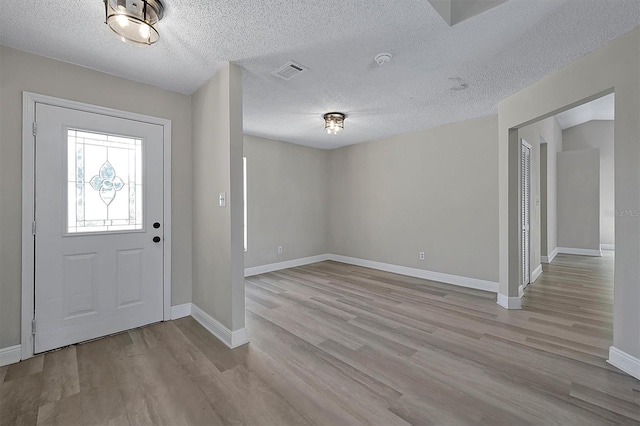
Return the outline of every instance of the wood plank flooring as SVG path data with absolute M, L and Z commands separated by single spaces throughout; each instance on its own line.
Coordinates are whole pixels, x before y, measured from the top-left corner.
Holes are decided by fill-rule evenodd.
M 544 265 L 544 274 L 526 290 L 522 311 L 505 311 L 497 305 L 493 294 L 332 262 L 327 262 L 246 278 L 247 325 L 252 343 L 234 350 L 229 350 L 191 318 L 162 323 L 44 354 L 0 369 L 0 424 L 125 425 L 159 424 L 178 425 L 246 424 L 251 425 L 330 425 L 371 424 L 375 425 L 480 424 L 496 425 L 557 424 L 589 425 L 640 424 L 640 383 L 604 362 L 611 342 L 613 257 L 595 258 L 558 255 L 552 265 Z

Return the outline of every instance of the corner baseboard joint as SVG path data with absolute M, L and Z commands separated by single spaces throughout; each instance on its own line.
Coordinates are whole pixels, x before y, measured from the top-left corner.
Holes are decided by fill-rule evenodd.
M 498 292 L 497 299 L 497 304 L 506 309 L 522 309 L 521 304 L 521 297 L 509 297 Z
M 607 362 L 617 368 L 639 380 L 640 380 L 640 359 L 637 358 L 621 350 L 611 346 L 609 349 L 609 358 Z

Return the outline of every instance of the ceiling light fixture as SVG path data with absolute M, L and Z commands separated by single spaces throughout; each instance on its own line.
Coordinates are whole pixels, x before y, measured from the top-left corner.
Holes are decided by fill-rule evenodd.
M 159 34 L 154 25 L 163 18 L 164 8 L 160 0 L 104 0 L 105 8 L 105 22 L 114 33 L 116 33 L 122 41 L 127 41 L 139 44 L 153 45 L 159 41 Z
M 323 117 L 325 121 L 325 129 L 328 134 L 336 134 L 340 132 L 344 129 L 344 120 L 347 116 L 345 114 L 337 112 L 332 112 L 330 113 L 326 113 Z

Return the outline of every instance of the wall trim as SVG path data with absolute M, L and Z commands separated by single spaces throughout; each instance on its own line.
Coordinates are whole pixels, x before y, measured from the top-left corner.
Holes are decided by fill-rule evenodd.
M 329 260 L 331 255 L 329 254 L 319 255 L 301 258 L 269 264 L 246 268 L 244 270 L 245 277 L 247 277 L 269 272 L 301 266 Z
M 601 250 L 611 251 L 615 251 L 615 244 L 601 244 L 600 247 Z
M 514 310 L 518 309 L 522 309 L 521 304 L 521 297 L 509 297 L 498 292 L 497 297 L 497 304 L 506 309 Z
M 171 320 L 174 320 L 190 316 L 192 312 L 192 303 L 184 303 L 186 304 L 176 305 L 171 307 Z
M 543 269 L 541 263 L 532 273 L 531 279 L 531 283 L 534 283 L 540 276 L 543 272 Z
M 0 367 L 19 362 L 21 359 L 21 345 L 9 346 L 11 347 L 0 348 Z
M 329 254 L 329 260 L 360 266 L 408 276 L 430 280 L 475 289 L 498 293 L 500 285 L 496 282 L 454 275 L 426 270 L 385 263 L 356 258 L 339 255 Z
M 393 273 L 465 287 L 498 293 L 499 284 L 495 282 L 420 269 L 357 258 L 333 254 L 323 254 L 314 256 L 307 257 L 249 268 L 245 268 L 245 277 L 256 275 L 268 272 L 316 263 L 329 260 L 359 266 L 380 270 Z
M 558 247 L 557 249 L 558 253 L 574 255 L 590 256 L 597 257 L 602 257 L 602 249 L 588 249 L 576 248 Z
M 547 256 L 541 256 L 541 262 L 546 263 L 551 263 L 558 253 L 558 249 L 557 247 Z
M 640 359 L 636 358 L 631 355 L 624 352 L 612 346 L 609 349 L 609 358 L 607 362 L 615 367 L 632 376 L 639 380 L 640 380 Z
M 195 304 L 191 304 L 191 316 L 197 321 L 206 329 L 227 346 L 231 349 L 233 349 L 242 345 L 249 343 L 249 338 L 246 326 L 236 331 L 232 331 L 205 312 Z

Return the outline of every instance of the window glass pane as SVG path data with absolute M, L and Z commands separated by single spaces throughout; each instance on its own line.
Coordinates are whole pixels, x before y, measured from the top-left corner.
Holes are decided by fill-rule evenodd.
M 138 230 L 143 228 L 142 213 L 142 140 L 139 139 L 68 129 L 67 158 L 68 179 L 67 190 L 67 233 L 76 233 Z

